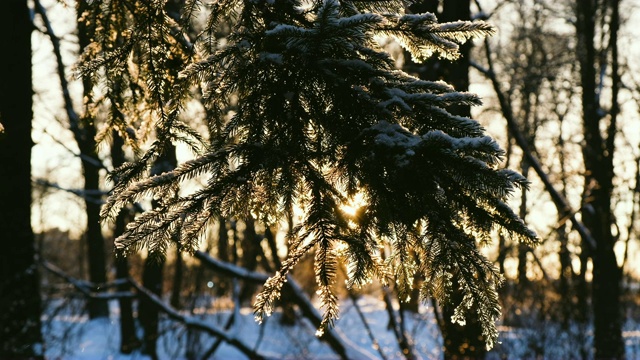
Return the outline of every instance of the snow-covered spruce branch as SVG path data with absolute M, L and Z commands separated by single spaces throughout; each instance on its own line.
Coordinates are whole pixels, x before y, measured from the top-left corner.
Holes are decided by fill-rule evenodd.
M 165 111 L 164 101 L 172 102 L 169 115 L 164 112 L 158 122 L 158 141 L 137 163 L 123 167 L 108 206 L 103 209 L 104 216 L 113 216 L 125 203 L 146 195 L 161 197 L 166 191 L 175 189 L 182 183 L 176 172 L 147 180 L 148 171 L 166 141 L 173 140 L 171 128 L 191 89 L 184 84 L 204 89 L 204 103 L 216 114 L 206 119 L 213 134 L 210 150 L 230 149 L 216 159 L 203 160 L 202 168 L 210 178 L 198 193 L 175 200 L 166 199 L 159 207 L 133 221 L 122 244 L 161 246 L 176 231 L 197 235 L 211 216 L 257 216 L 260 221 L 276 223 L 291 215 L 294 205 L 306 212 L 295 234 L 293 257 L 266 284 L 256 308 L 267 314 L 283 291 L 288 291 L 287 272 L 305 250 L 318 249 L 314 264 L 326 315 L 316 326 L 330 323 L 338 314 L 332 286 L 337 261 L 346 260 L 354 277 L 349 283 L 358 284 L 396 270 L 398 286 L 407 290 L 412 272 L 434 273 L 443 278 L 453 258 L 468 250 L 461 244 L 488 241 L 494 228 L 500 229 L 527 243 L 536 243 L 536 237 L 504 202 L 514 189 L 526 183 L 513 172 L 498 171 L 497 161 L 503 155 L 476 120 L 450 114 L 445 106 L 479 104 L 477 96 L 458 92 L 440 83 L 429 83 L 393 69 L 394 60 L 376 43 L 374 35 L 383 31 L 402 38 L 416 56 L 426 58 L 434 52 L 455 59 L 459 44 L 474 36 L 491 34 L 492 28 L 486 24 L 461 22 L 439 25 L 433 15 L 404 16 L 400 1 L 381 2 L 380 7 L 360 2 L 320 0 L 303 10 L 298 0 L 243 2 L 222 0 L 211 8 L 210 24 L 218 24 L 226 14 L 236 13 L 226 44 L 213 44 L 211 37 L 196 44 L 202 63 L 192 66 L 168 52 L 169 42 L 150 47 L 150 40 L 167 29 L 161 5 L 154 4 L 157 15 L 133 13 L 122 22 L 135 31 L 143 24 L 158 33 L 131 34 L 122 44 L 133 41 L 145 65 L 138 68 L 140 77 L 149 81 L 152 92 L 141 91 L 141 104 L 157 111 Z M 497 303 L 489 283 L 463 282 L 476 299 L 487 299 L 481 321 L 491 322 Z M 428 242 L 446 250 L 422 254 L 424 266 L 412 270 L 404 260 L 411 250 Z M 356 216 L 348 217 L 339 208 L 359 191 L 367 201 Z M 398 254 L 389 257 L 400 264 L 383 264 L 384 270 L 377 271 L 376 250 L 391 243 Z M 481 257 L 458 257 L 460 267 L 486 269 L 486 264 Z M 156 57 L 175 66 L 167 70 L 166 88 L 154 62 L 148 59 Z M 118 55 L 113 64 L 101 63 L 115 68 L 128 57 Z M 337 254 L 338 244 L 348 243 L 345 257 Z M 106 47 L 93 56 L 95 61 L 108 54 Z M 233 114 L 222 113 L 231 103 L 235 104 Z M 202 33 L 212 35 L 217 29 L 207 28 Z M 100 35 L 109 43 L 108 33 Z M 487 323 L 485 329 L 496 329 Z
M 491 36 L 495 33 L 495 27 L 483 21 L 460 21 L 445 23 L 438 23 L 437 19 L 431 12 L 423 14 L 393 14 L 384 16 L 388 22 L 381 27 L 380 31 L 397 39 L 400 44 L 410 52 L 414 61 L 421 62 L 436 54 L 443 59 L 455 60 L 460 56 L 459 46 L 472 38 Z
M 110 219 L 115 219 L 115 217 L 126 204 L 140 199 L 146 195 L 151 195 L 160 188 L 165 188 L 185 180 L 192 179 L 209 171 L 215 171 L 212 162 L 220 162 L 220 159 L 225 157 L 227 150 L 211 152 L 197 158 L 181 164 L 174 170 L 155 175 L 139 181 L 133 181 L 129 186 L 123 187 L 116 187 L 107 200 L 105 207 L 101 210 L 101 216 L 103 220 Z M 133 166 L 133 164 L 128 164 L 125 166 Z

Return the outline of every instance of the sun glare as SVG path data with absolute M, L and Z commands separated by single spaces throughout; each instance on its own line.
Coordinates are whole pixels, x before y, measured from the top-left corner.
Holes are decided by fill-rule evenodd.
M 340 210 L 350 217 L 355 217 L 359 209 L 366 204 L 366 201 L 364 193 L 358 192 L 353 197 L 348 198 L 347 202 L 340 206 Z

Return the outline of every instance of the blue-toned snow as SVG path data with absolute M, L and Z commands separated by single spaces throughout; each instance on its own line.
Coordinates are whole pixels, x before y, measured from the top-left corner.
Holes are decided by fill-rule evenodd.
M 119 317 L 117 303 L 113 300 L 111 318 L 89 321 L 86 316 L 71 316 L 68 307 L 44 317 L 44 335 L 47 342 L 46 355 L 48 359 L 83 360 L 112 359 L 116 360 L 149 359 L 138 352 L 128 355 L 119 354 Z M 278 311 L 261 326 L 254 322 L 252 308 L 243 308 L 232 330 L 236 337 L 269 359 L 339 359 L 328 346 L 321 342 L 314 336 L 316 329 L 306 321 L 300 321 L 293 327 L 280 325 Z M 489 354 L 488 359 L 565 359 L 580 358 L 582 350 L 588 353 L 593 334 L 591 329 L 574 326 L 566 332 L 554 323 L 537 323 L 533 320 L 527 327 L 511 328 L 500 326 L 500 342 Z M 348 342 L 349 352 L 356 359 L 381 359 L 379 352 L 373 346 L 351 300 L 345 300 L 341 306 L 341 317 L 336 323 L 336 328 Z M 413 340 L 418 357 L 424 359 L 440 359 L 442 341 L 431 310 L 427 308 L 419 314 L 406 313 L 406 328 Z M 388 328 L 388 315 L 381 300 L 368 296 L 359 299 L 358 303 L 387 359 L 405 359 L 398 347 L 392 330 Z M 158 342 L 159 359 L 186 359 L 185 353 L 187 333 L 181 325 L 161 316 L 161 336 Z M 624 335 L 628 359 L 640 359 L 640 323 L 629 318 L 625 324 Z M 223 343 L 211 359 L 247 359 L 244 355 L 231 346 Z M 220 311 L 199 316 L 222 328 L 233 311 Z M 208 349 L 215 339 L 205 334 L 199 334 L 200 355 Z M 76 310 L 80 312 L 81 306 L 76 305 Z

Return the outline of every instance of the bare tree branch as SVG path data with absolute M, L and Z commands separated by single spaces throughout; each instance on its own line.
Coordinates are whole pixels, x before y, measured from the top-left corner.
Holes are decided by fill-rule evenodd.
M 101 205 L 105 203 L 101 198 L 101 197 L 109 194 L 106 192 L 98 189 L 94 190 L 74 189 L 68 188 L 63 187 L 58 184 L 49 181 L 44 179 L 38 179 L 36 178 L 31 180 L 35 184 L 60 190 L 73 194 L 95 204 Z
M 254 351 L 238 339 L 229 335 L 223 330 L 209 323 L 203 321 L 192 316 L 185 316 L 165 302 L 158 296 L 143 286 L 133 279 L 129 279 L 131 285 L 137 289 L 140 293 L 154 303 L 159 309 L 165 313 L 172 319 L 182 323 L 187 327 L 197 329 L 208 333 L 219 338 L 238 349 L 250 359 L 265 359 L 263 356 Z
M 246 281 L 262 284 L 270 277 L 266 274 L 252 272 L 240 267 L 220 261 L 201 251 L 196 251 L 194 256 L 210 267 L 214 271 L 227 276 L 239 278 Z M 282 296 L 287 298 L 298 305 L 302 313 L 314 326 L 319 327 L 322 321 L 322 317 L 317 310 L 306 296 L 300 287 L 291 276 L 288 276 L 288 280 L 284 283 Z M 324 341 L 343 359 L 348 359 L 354 357 L 348 355 L 346 344 L 350 342 L 344 336 L 335 329 L 327 329 L 320 338 Z M 373 356 L 367 352 L 354 346 L 349 347 L 359 353 L 355 354 L 360 358 L 373 358 Z
M 359 317 L 362 322 L 369 337 L 372 342 L 372 346 L 377 350 L 383 360 L 388 360 L 384 353 L 382 348 L 374 335 L 372 330 L 367 321 L 357 301 L 357 297 L 352 293 L 354 292 L 349 291 L 348 294 Z
M 53 274 L 64 279 L 66 281 L 88 298 L 107 300 L 125 298 L 131 298 L 136 296 L 131 292 L 96 292 L 92 290 L 98 288 L 103 289 L 109 287 L 114 287 L 124 282 L 130 282 L 126 279 L 119 279 L 113 282 L 105 284 L 96 284 L 83 280 L 74 278 L 52 263 L 40 257 L 37 260 L 44 268 Z
M 49 37 L 53 47 L 53 51 L 56 58 L 58 76 L 61 86 L 65 110 L 69 119 L 70 127 L 76 138 L 80 138 L 81 136 L 79 125 L 80 117 L 73 107 L 73 102 L 69 90 L 69 85 L 66 74 L 65 67 L 62 58 L 60 42 L 58 37 L 56 36 L 46 11 L 39 0 L 34 0 L 35 12 L 40 15 L 46 29 L 45 34 Z
M 82 153 L 78 153 L 76 152 L 54 136 L 44 128 L 40 131 L 49 136 L 52 140 L 76 157 L 80 158 L 82 162 L 83 161 L 88 163 L 97 168 L 106 170 L 108 172 L 112 172 L 99 160 Z
M 518 145 L 522 150 L 524 155 L 543 183 L 562 218 L 566 218 L 570 219 L 573 226 L 594 251 L 597 245 L 590 232 L 581 221 L 576 218 L 576 214 L 567 200 L 554 186 L 537 158 L 533 153 L 525 137 L 520 130 L 509 102 L 503 92 L 494 71 L 491 48 L 489 42 L 485 39 L 485 52 L 489 68 L 486 68 L 475 62 L 471 61 L 469 64 L 480 72 L 491 81 L 493 87 L 501 107 L 503 116 L 507 122 L 509 131 Z
M 384 300 L 389 317 L 392 329 L 395 335 L 399 346 L 403 354 L 407 360 L 411 360 L 416 359 L 416 357 L 411 340 L 407 335 L 402 324 L 402 320 L 397 318 L 394 308 L 390 290 L 386 287 L 383 288 L 384 294 Z M 402 312 L 402 309 L 398 310 Z

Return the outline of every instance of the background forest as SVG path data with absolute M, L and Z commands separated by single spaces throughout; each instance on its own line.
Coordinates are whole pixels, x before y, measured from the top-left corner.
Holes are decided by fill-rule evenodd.
M 640 44 L 638 0 L 423 0 L 408 2 L 309 1 L 298 7 L 286 0 L 225 1 L 5 0 L 1 6 L 0 109 L 0 264 L 0 358 L 343 358 L 480 358 L 640 358 Z M 368 145 L 343 153 L 337 143 L 361 136 L 338 136 L 382 115 L 405 118 L 402 131 L 390 124 L 370 128 L 397 140 L 429 127 L 411 119 L 423 107 L 441 121 L 475 118 L 496 143 L 450 142 L 496 168 L 475 180 L 466 180 L 482 169 L 446 158 L 456 175 L 437 174 L 460 187 L 482 183 L 471 196 L 495 205 L 488 193 L 508 193 L 513 216 L 498 204 L 489 211 L 489 226 L 477 219 L 474 205 L 455 197 L 452 203 L 465 205 L 458 215 L 474 224 L 473 241 L 461 250 L 476 272 L 457 271 L 453 282 L 435 271 L 451 258 L 424 255 L 411 226 L 437 238 L 434 219 L 447 211 L 416 215 L 415 207 L 438 208 L 437 200 L 421 195 L 422 178 L 441 170 L 430 168 L 380 180 L 366 174 L 388 167 L 366 160 Z M 311 30 L 323 15 L 343 41 L 327 42 L 327 50 L 349 60 L 356 52 L 369 67 L 343 61 L 330 64 L 334 77 L 360 84 L 361 94 L 380 98 L 394 93 L 380 114 L 340 86 L 316 85 L 328 74 L 286 60 L 314 36 Z M 446 43 L 435 36 L 423 44 L 409 28 L 388 26 L 374 41 L 392 55 L 388 59 L 363 49 L 372 44 L 362 37 L 379 23 L 405 24 L 389 11 L 399 5 L 409 14 L 430 13 L 459 33 Z M 300 114 L 316 106 L 345 121 L 342 129 L 316 120 L 330 135 L 311 132 L 312 147 L 299 149 L 283 114 Z M 331 196 L 334 183 L 299 167 L 302 153 L 327 166 L 345 166 L 345 174 L 334 175 L 349 195 L 342 204 Z M 378 254 L 393 274 L 369 265 L 377 243 L 359 242 L 365 232 L 405 238 L 409 245 L 392 241 Z M 295 242 L 296 234 L 323 236 L 343 225 L 343 247 Z M 253 165 L 250 160 L 270 152 L 252 145 L 262 141 L 287 154 Z M 447 124 L 451 134 L 481 138 L 484 130 Z M 240 175 L 263 181 L 267 190 L 236 184 Z M 375 75 L 407 91 L 402 93 L 367 80 Z M 435 92 L 437 100 L 409 96 L 417 88 Z M 255 110 L 258 103 L 276 114 L 277 122 Z M 261 78 L 261 63 L 268 63 L 272 80 Z M 247 47 L 255 41 L 267 50 L 255 55 Z M 206 189 L 206 201 L 192 196 L 194 189 Z M 206 179 L 207 170 L 221 175 L 218 183 Z M 467 238 L 453 226 L 445 236 Z M 266 140 L 251 132 L 257 121 Z M 403 190 L 416 196 L 393 200 Z M 494 292 L 502 310 L 491 308 Z M 221 77 L 214 66 L 231 70 Z M 347 262 L 331 255 L 342 251 Z M 182 183 L 165 174 L 173 170 Z M 505 275 L 501 285 L 494 269 Z M 362 215 L 366 206 L 374 216 Z

